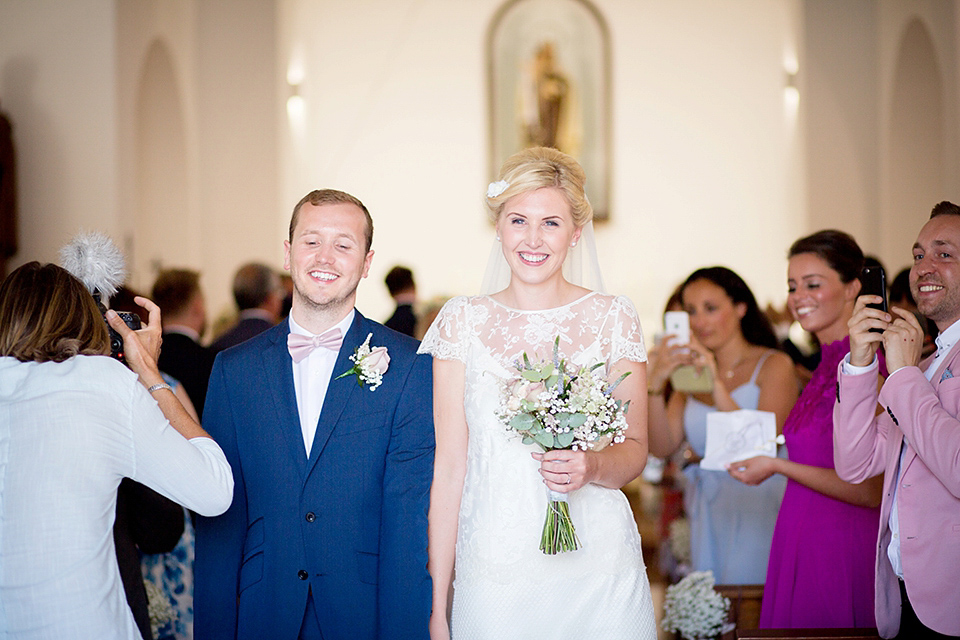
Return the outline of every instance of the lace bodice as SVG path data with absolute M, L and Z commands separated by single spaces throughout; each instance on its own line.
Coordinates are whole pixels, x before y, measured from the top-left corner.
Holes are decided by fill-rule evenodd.
M 495 301 L 490 296 L 458 297 L 447 302 L 424 338 L 420 351 L 430 353 L 436 358 L 458 360 L 466 363 L 471 356 L 483 352 L 508 370 L 513 370 L 512 364 L 525 352 L 532 357 L 551 357 L 554 340 L 560 336 L 560 352 L 577 364 L 595 363 L 604 360 L 611 364 L 623 358 L 639 362 L 647 360 L 640 324 L 630 299 L 592 292 L 569 304 L 548 310 L 525 311 L 509 308 Z

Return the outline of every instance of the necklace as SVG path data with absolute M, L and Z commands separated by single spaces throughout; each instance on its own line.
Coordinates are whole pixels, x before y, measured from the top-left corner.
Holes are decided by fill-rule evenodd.
M 724 375 L 725 379 L 729 379 L 733 378 L 738 367 L 745 361 L 746 357 L 745 354 L 736 360 L 736 362 L 732 366 L 725 370 Z

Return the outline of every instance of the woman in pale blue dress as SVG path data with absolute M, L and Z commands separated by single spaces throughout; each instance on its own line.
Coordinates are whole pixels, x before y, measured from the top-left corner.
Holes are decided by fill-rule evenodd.
M 773 477 L 757 486 L 745 486 L 725 472 L 701 469 L 698 463 L 705 453 L 707 416 L 710 412 L 755 409 L 774 412 L 779 432 L 798 395 L 799 387 L 790 358 L 775 349 L 776 337 L 746 284 L 736 273 L 721 266 L 696 270 L 681 286 L 683 309 L 689 313 L 692 337 L 689 345 L 663 343 L 660 348 L 649 376 L 649 440 L 651 453 L 667 458 L 687 442 L 690 448 L 689 463 L 683 471 L 687 479 L 684 502 L 690 523 L 693 570 L 712 570 L 718 584 L 763 584 L 774 526 L 785 486 L 784 479 Z M 705 393 L 675 393 L 666 401 L 663 392 L 673 370 L 688 364 L 711 371 L 713 390 Z

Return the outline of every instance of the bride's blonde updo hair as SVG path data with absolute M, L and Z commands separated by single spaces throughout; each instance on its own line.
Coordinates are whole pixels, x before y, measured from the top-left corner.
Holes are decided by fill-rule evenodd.
M 549 147 L 532 147 L 521 151 L 508 158 L 501 168 L 498 181 L 491 184 L 486 201 L 493 223 L 498 220 L 505 203 L 513 196 L 545 187 L 556 187 L 560 189 L 569 205 L 574 223 L 577 227 L 581 227 L 592 220 L 593 210 L 584 192 L 585 174 L 579 163 L 569 155 Z

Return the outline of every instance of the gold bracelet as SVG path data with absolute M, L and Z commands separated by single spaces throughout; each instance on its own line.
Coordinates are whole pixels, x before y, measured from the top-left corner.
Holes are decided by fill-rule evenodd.
M 664 389 L 656 390 L 651 387 L 648 387 L 648 396 L 662 396 L 664 393 Z

